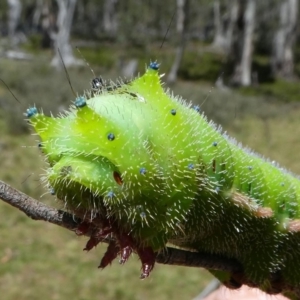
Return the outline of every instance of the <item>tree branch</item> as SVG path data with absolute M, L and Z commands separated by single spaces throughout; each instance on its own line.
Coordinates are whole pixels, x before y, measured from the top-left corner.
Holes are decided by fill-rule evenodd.
M 73 215 L 65 211 L 51 207 L 34 199 L 27 195 L 13 188 L 4 182 L 0 180 L 0 199 L 12 206 L 17 208 L 34 220 L 46 221 L 65 228 L 72 231 L 76 230 L 79 224 L 83 222 L 81 218 Z M 219 256 L 205 253 L 191 252 L 169 247 L 168 246 L 165 250 L 159 253 L 156 258 L 156 262 L 161 264 L 174 265 L 193 267 L 202 267 L 208 269 L 227 271 L 227 272 L 234 273 L 242 271 L 242 267 L 237 261 Z M 90 236 L 93 230 L 93 228 L 83 235 Z M 108 242 L 108 240 L 103 242 Z

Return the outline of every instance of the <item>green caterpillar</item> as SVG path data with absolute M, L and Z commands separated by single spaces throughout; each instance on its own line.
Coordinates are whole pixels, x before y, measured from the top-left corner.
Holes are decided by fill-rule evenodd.
M 300 287 L 300 206 L 300 180 L 293 175 L 237 144 L 199 112 L 199 107 L 191 105 L 165 91 L 160 81 L 157 63 L 151 63 L 144 75 L 126 84 L 107 88 L 98 80 L 92 91 L 76 99 L 73 107 L 59 118 L 45 116 L 34 107 L 27 109 L 27 116 L 41 140 L 40 146 L 49 163 L 49 168 L 45 177 L 57 195 L 69 210 L 85 217 L 86 222 L 77 228 L 79 233 L 87 230 L 89 220 L 99 220 L 99 232 L 95 233 L 87 243 L 86 250 L 92 249 L 108 233 L 114 237 L 99 267 L 104 267 L 120 254 L 120 263 L 125 263 L 132 251 L 137 252 L 142 262 L 142 278 L 148 277 L 153 267 L 156 253 L 164 249 L 167 243 L 171 243 L 183 249 L 211 253 L 238 260 L 243 265 L 244 275 L 210 271 L 229 287 L 240 287 L 240 276 L 246 277 L 248 282 L 269 293 L 283 292 L 292 298 Z

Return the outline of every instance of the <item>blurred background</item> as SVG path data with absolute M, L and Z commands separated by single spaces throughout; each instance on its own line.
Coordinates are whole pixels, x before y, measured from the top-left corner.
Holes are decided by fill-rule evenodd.
M 46 167 L 37 146 L 37 138 L 33 136 L 23 114 L 28 107 L 34 104 L 46 113 L 58 114 L 66 109 L 74 98 L 57 50 L 59 48 L 68 72 L 73 89 L 79 94 L 90 87 L 90 82 L 97 75 L 106 80 L 132 77 L 144 72 L 146 64 L 155 60 L 161 63 L 161 73 L 165 73 L 164 82 L 177 94 L 200 106 L 206 115 L 239 141 L 300 175 L 300 117 L 300 54 L 299 5 L 297 0 L 176 0 L 154 0 L 150 1 L 130 0 L 88 0 L 84 1 L 68 0 L 0 0 L 0 77 L 6 84 L 0 84 L 0 179 L 25 193 L 53 206 L 62 207 L 40 182 L 40 177 Z M 205 271 L 199 269 L 156 265 L 151 277 L 143 281 L 139 280 L 140 263 L 135 255 L 124 267 L 117 263 L 103 271 L 96 269 L 106 246 L 100 246 L 88 253 L 82 251 L 87 239 L 47 223 L 33 221 L 15 209 L 0 201 L 0 281 L 1 299 L 56 299 L 193 299 L 205 287 L 212 277 Z M 5 85 L 18 97 L 18 104 Z

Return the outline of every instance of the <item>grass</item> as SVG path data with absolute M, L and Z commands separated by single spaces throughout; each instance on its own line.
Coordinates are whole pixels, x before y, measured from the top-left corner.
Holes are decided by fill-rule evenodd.
M 97 267 L 106 246 L 100 246 L 88 253 L 82 252 L 87 238 L 77 237 L 72 233 L 51 224 L 31 220 L 17 210 L 0 201 L 0 281 L 1 299 L 8 300 L 17 299 L 21 300 L 50 299 L 56 300 L 69 299 L 190 299 L 196 296 L 212 277 L 207 272 L 200 269 L 157 265 L 151 277 L 143 281 L 139 280 L 140 263 L 135 255 L 124 267 L 116 263 L 101 272 Z M 15 62 L 3 60 L 0 74 L 23 104 L 19 105 L 4 88 L 0 85 L 0 179 L 5 181 L 24 192 L 51 205 L 60 206 L 53 198 L 47 194 L 40 198 L 47 190 L 40 185 L 39 178 L 45 167 L 37 146 L 36 138 L 28 134 L 27 125 L 23 120 L 22 111 L 34 103 L 48 111 L 58 112 L 66 107 L 73 98 L 64 73 L 57 73 L 46 66 L 50 57 L 44 54 L 34 62 Z M 300 146 L 300 130 L 299 124 L 300 110 L 296 105 L 268 102 L 261 98 L 245 96 L 226 90 L 218 91 L 207 84 L 180 82 L 174 88 L 176 94 L 181 94 L 186 98 L 201 104 L 201 109 L 207 112 L 209 117 L 222 124 L 229 133 L 245 144 L 296 172 L 300 174 L 299 150 Z M 88 88 L 88 82 L 92 75 L 87 67 L 70 70 L 70 76 L 76 91 Z M 117 74 L 102 68 L 94 68 L 96 73 L 105 74 L 106 79 Z
M 299 102 L 300 85 L 298 81 L 293 81 L 289 82 L 281 79 L 277 79 L 276 81 L 263 83 L 256 87 L 246 87 L 240 88 L 240 92 L 246 95 L 250 95 L 254 96 L 263 95 L 270 98 L 277 99 L 283 102 Z

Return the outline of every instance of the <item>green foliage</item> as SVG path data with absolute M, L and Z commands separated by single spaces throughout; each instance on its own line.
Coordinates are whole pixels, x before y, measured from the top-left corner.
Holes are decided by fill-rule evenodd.
M 239 88 L 240 92 L 244 95 L 258 96 L 258 95 L 267 97 L 275 99 L 284 102 L 299 102 L 300 98 L 300 84 L 296 81 L 288 81 L 280 79 L 276 79 L 273 83 L 263 83 L 255 87 L 243 87 Z
M 113 67 L 114 66 L 117 59 L 117 52 L 114 46 L 110 47 L 104 46 L 100 46 L 102 47 L 90 48 L 79 48 L 83 56 L 87 62 L 92 65 L 97 65 L 103 68 L 104 68 L 108 69 Z M 82 56 L 77 53 L 77 57 L 82 60 Z M 75 53 L 76 55 L 76 50 Z
M 215 82 L 220 75 L 221 74 L 224 58 L 222 55 L 208 52 L 190 51 L 187 49 L 185 52 L 179 71 L 180 77 L 186 80 L 202 80 Z
M 252 74 L 256 74 L 257 76 L 257 80 L 259 84 L 268 83 L 273 83 L 274 79 L 271 68 L 271 64 L 270 59 L 268 56 L 256 55 L 253 57 L 252 66 Z M 256 84 L 254 78 L 254 85 Z
M 32 34 L 28 36 L 28 40 L 22 45 L 22 49 L 23 49 L 31 53 L 36 54 L 40 53 L 40 52 L 42 48 L 42 35 L 38 34 Z
M 0 1 L 0 19 L 3 23 L 7 17 L 8 2 L 6 1 Z
M 294 54 L 295 74 L 299 79 L 300 75 L 300 46 L 297 44 L 294 48 Z

